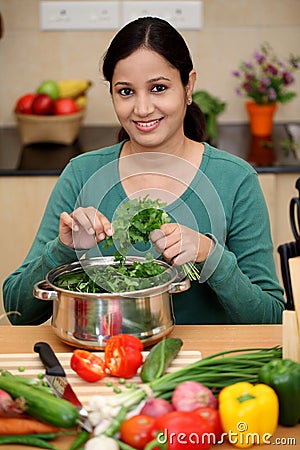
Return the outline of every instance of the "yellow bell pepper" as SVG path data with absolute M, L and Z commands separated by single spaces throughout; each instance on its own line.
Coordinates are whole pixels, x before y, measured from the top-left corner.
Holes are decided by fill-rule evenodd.
M 255 444 L 268 444 L 277 427 L 279 411 L 279 403 L 278 398 L 274 390 L 269 386 L 262 384 L 253 385 L 247 382 L 239 382 L 222 389 L 219 395 L 219 408 L 223 429 L 230 443 L 239 448 L 248 448 Z

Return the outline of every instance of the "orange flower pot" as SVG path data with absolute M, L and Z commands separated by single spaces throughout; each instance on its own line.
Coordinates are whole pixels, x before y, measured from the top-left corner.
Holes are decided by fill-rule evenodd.
M 255 136 L 270 136 L 272 132 L 273 123 L 273 119 L 275 112 L 277 108 L 277 104 L 275 103 L 264 105 L 259 105 L 253 102 L 246 102 L 246 108 L 249 116 L 251 133 Z

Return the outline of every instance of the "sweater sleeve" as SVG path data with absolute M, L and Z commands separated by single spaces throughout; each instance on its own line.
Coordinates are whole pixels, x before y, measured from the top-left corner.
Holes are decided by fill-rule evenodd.
M 42 323 L 49 319 L 52 314 L 52 301 L 45 301 L 37 299 L 33 296 L 33 288 L 34 284 L 44 280 L 48 272 L 53 268 L 66 263 L 72 262 L 78 259 L 78 252 L 62 244 L 58 237 L 59 221 L 60 213 L 64 211 L 71 212 L 74 208 L 77 199 L 76 184 L 74 181 L 76 178 L 71 164 L 69 164 L 57 182 L 50 197 L 38 231 L 30 250 L 23 263 L 18 269 L 7 277 L 3 284 L 3 296 L 5 309 L 8 314 L 8 318 L 13 325 L 37 325 Z
M 247 176 L 240 185 L 237 191 L 232 211 L 231 223 L 228 224 L 228 231 L 225 246 L 217 242 L 214 250 L 201 267 L 208 284 L 213 290 L 233 323 L 281 323 L 282 315 L 285 305 L 282 288 L 279 284 L 275 268 L 268 212 L 264 198 L 258 180 L 257 175 L 252 173 Z

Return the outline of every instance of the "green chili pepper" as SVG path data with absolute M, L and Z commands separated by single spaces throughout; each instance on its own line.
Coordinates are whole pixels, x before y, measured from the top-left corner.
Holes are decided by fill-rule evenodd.
M 83 429 L 73 442 L 69 448 L 69 450 L 74 450 L 78 449 L 89 439 L 90 435 L 91 434 L 87 431 Z
M 286 426 L 295 426 L 300 420 L 300 364 L 289 359 L 274 359 L 269 362 L 260 368 L 258 373 L 259 381 L 272 387 L 275 391 L 279 400 L 279 424 Z
M 3 435 L 1 436 L 0 437 L 0 445 L 11 444 L 15 444 L 26 445 L 41 448 L 53 450 L 59 450 L 59 449 L 46 440 L 41 439 L 31 435 Z

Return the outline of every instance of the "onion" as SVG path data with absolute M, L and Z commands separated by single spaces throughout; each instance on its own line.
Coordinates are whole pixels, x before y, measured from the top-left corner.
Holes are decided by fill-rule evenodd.
M 197 408 L 206 407 L 217 408 L 217 401 L 211 390 L 207 387 L 200 383 L 195 381 L 187 381 L 179 384 L 175 389 L 172 395 L 171 402 L 175 409 L 179 411 L 192 411 Z
M 174 408 L 167 400 L 160 398 L 149 398 L 145 403 L 143 407 L 140 412 L 140 414 L 143 414 L 156 418 L 162 415 L 172 411 L 174 410 Z
M 14 400 L 7 392 L 1 389 L 0 390 L 0 416 L 17 416 L 23 413 L 26 408 L 25 401 L 24 399 L 20 397 Z

